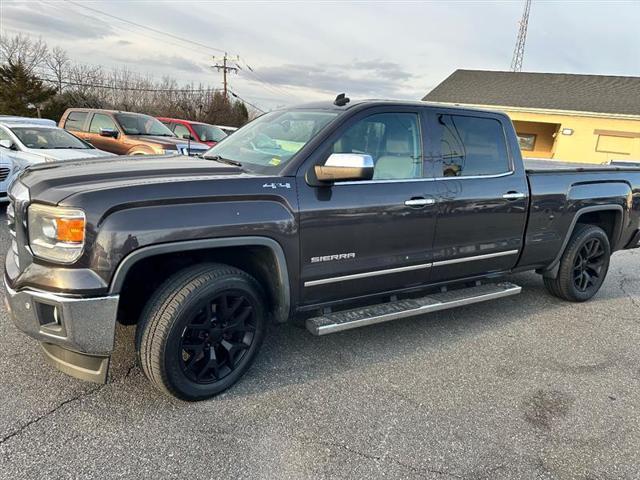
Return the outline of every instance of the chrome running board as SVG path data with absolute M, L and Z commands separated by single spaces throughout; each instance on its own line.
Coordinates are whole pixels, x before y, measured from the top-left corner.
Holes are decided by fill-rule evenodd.
M 497 284 L 488 284 L 448 291 L 414 299 L 399 300 L 381 304 L 331 313 L 307 319 L 306 324 L 307 329 L 314 335 L 324 335 L 341 331 L 403 318 L 472 304 L 518 294 L 521 292 L 521 287 L 511 283 L 506 282 Z

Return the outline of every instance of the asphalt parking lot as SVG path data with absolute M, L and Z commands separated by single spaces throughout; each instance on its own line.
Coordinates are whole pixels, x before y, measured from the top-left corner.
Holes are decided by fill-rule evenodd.
M 589 303 L 569 305 L 546 294 L 540 278 L 533 274 L 514 275 L 511 280 L 525 287 L 522 295 L 488 303 L 316 338 L 297 326 L 274 327 L 254 367 L 236 387 L 213 400 L 192 404 L 171 399 L 153 390 L 135 364 L 132 348 L 133 327 L 120 328 L 113 383 L 102 386 L 75 380 L 45 365 L 36 342 L 17 332 L 2 306 L 0 319 L 0 478 L 312 478 L 557 479 L 638 479 L 640 468 L 640 250 L 615 254 L 604 289 Z M 8 236 L 1 215 L 0 252 L 8 249 Z

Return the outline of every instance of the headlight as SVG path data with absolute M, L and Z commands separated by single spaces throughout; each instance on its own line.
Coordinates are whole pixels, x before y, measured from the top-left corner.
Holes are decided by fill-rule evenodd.
M 28 207 L 28 222 L 29 244 L 31 249 L 35 256 L 55 262 L 68 264 L 77 260 L 81 255 L 84 247 L 85 233 L 85 216 L 83 210 L 59 207 L 55 207 L 33 204 Z

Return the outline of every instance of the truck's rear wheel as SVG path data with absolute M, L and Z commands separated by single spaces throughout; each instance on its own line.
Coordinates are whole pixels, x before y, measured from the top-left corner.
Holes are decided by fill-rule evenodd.
M 607 274 L 610 260 L 611 251 L 608 237 L 601 228 L 593 225 L 578 225 L 575 230 L 562 256 L 557 278 L 544 278 L 544 283 L 549 292 L 558 297 L 568 301 L 579 302 L 589 300 L 598 292 Z
M 168 279 L 155 293 L 146 306 L 136 331 L 136 344 L 139 362 L 147 378 L 161 391 L 186 400 L 199 400 L 211 397 L 230 387 L 244 374 L 253 361 L 265 336 L 266 326 L 266 316 L 262 291 L 255 279 L 237 268 L 218 264 L 211 264 L 184 269 Z

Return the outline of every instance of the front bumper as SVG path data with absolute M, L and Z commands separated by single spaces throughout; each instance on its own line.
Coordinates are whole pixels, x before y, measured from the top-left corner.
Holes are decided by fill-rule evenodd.
M 81 379 L 102 383 L 106 381 L 110 356 L 114 348 L 115 328 L 119 296 L 116 295 L 86 298 L 80 298 L 32 290 L 14 291 L 7 283 L 5 278 L 6 301 L 9 312 L 15 325 L 26 334 L 40 341 L 45 354 L 45 358 L 57 368 L 66 373 Z

